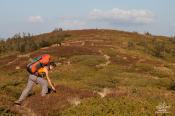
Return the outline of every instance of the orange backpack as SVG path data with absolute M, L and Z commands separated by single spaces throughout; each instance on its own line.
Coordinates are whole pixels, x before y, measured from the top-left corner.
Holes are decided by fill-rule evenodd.
M 41 68 L 49 64 L 50 60 L 50 55 L 49 54 L 46 54 L 39 56 L 33 59 L 32 63 L 29 63 L 27 66 L 27 70 L 30 74 L 34 74 Z

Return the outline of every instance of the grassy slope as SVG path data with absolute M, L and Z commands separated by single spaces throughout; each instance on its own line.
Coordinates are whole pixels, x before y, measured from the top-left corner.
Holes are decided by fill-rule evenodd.
M 136 33 L 131 33 L 119 31 L 107 30 L 84 30 L 80 31 L 65 31 L 71 35 L 61 48 L 55 46 L 33 52 L 29 56 L 36 56 L 43 53 L 50 53 L 55 61 L 61 62 L 61 65 L 58 66 L 55 71 L 51 73 L 51 76 L 57 85 L 63 85 L 67 87 L 91 91 L 101 91 L 105 88 L 109 88 L 112 92 L 113 95 L 108 95 L 102 99 L 98 96 L 92 97 L 81 100 L 81 104 L 76 106 L 67 104 L 60 112 L 59 108 L 60 104 L 55 102 L 54 106 L 54 110 L 48 109 L 47 113 L 50 115 L 60 114 L 58 115 L 97 115 L 101 116 L 112 115 L 130 116 L 153 115 L 156 110 L 156 106 L 163 102 L 171 106 L 170 110 L 173 114 L 175 110 L 175 92 L 168 89 L 175 75 L 175 60 L 174 56 L 170 54 L 172 52 L 166 52 L 163 58 L 155 57 L 152 52 L 152 48 L 154 48 L 155 42 L 163 42 L 167 51 L 170 50 L 175 49 L 175 44 L 166 37 L 151 36 L 145 35 L 140 35 Z M 6 113 L 10 113 L 9 108 L 13 101 L 18 98 L 25 85 L 27 77 L 24 67 L 28 58 L 24 57 L 19 57 L 15 56 L 1 57 L 2 61 L 0 79 L 0 89 L 1 87 L 0 96 L 0 112 Z M 33 95 L 37 94 L 40 90 L 37 86 L 32 94 Z M 16 65 L 22 68 L 16 71 Z M 47 34 L 40 36 L 49 36 L 53 33 Z M 7 63 L 13 61 L 11 64 L 7 65 Z

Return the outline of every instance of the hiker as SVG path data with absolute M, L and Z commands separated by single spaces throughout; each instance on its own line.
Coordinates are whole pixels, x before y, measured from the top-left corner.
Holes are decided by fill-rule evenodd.
M 28 95 L 32 89 L 34 85 L 39 84 L 42 88 L 41 96 L 47 96 L 45 95 L 49 92 L 48 83 L 51 88 L 53 92 L 56 92 L 56 90 L 51 80 L 50 79 L 49 74 L 48 74 L 50 70 L 52 70 L 55 66 L 56 68 L 56 64 L 54 62 L 50 62 L 50 56 L 46 54 L 47 55 L 40 56 L 38 59 L 38 57 L 34 60 L 37 60 L 27 66 L 27 69 L 30 73 L 28 80 L 27 86 L 26 87 L 23 91 L 20 97 L 16 102 L 15 100 L 15 104 L 20 105 L 21 105 L 21 103 Z M 48 64 L 43 66 L 42 67 L 41 63 L 41 62 L 46 63 L 44 64 Z M 38 69 L 39 64 L 40 66 Z M 34 71 L 34 73 L 31 72 Z

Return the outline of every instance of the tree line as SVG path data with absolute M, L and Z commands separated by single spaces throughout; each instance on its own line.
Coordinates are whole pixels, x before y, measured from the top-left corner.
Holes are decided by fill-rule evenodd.
M 175 55 L 175 46 L 174 48 L 175 40 L 175 36 L 164 40 L 159 40 L 161 39 L 155 38 L 153 37 L 151 40 L 151 42 L 149 39 L 143 38 L 145 39 L 140 39 L 139 41 L 129 40 L 128 43 L 128 47 L 129 49 L 134 48 L 138 50 L 142 50 L 144 52 L 157 57 L 161 57 L 162 58 L 166 56 L 168 57 L 172 56 L 173 58 Z
M 35 36 L 34 36 L 29 33 L 22 33 L 22 34 L 20 33 L 16 34 L 12 37 L 5 40 L 0 40 L 0 54 L 10 52 L 16 51 L 21 53 L 30 52 L 34 51 L 43 47 L 45 47 L 49 46 L 53 44 L 60 44 L 61 46 L 61 42 L 62 42 L 66 39 L 64 38 L 70 37 L 70 35 L 63 32 L 55 32 L 55 31 L 50 34 L 46 34 Z

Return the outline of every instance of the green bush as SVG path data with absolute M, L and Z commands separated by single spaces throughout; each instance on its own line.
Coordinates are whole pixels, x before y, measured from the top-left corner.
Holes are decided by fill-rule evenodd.
M 146 32 L 145 35 L 147 36 L 151 36 L 153 35 L 149 32 Z
M 128 48 L 133 48 L 135 45 L 133 41 L 128 41 Z
M 165 43 L 163 42 L 154 42 L 152 52 L 154 56 L 159 57 L 164 57 L 165 53 Z
M 141 40 L 140 42 L 137 42 L 137 45 L 141 46 L 146 47 L 148 46 L 148 42 L 146 41 Z
M 91 98 L 85 101 L 84 101 L 79 105 L 75 107 L 71 107 L 65 110 L 61 113 L 61 116 L 149 116 L 154 115 L 155 111 L 155 104 L 152 104 L 145 100 L 135 99 L 133 99 L 125 97 L 120 97 L 116 98 L 106 98 L 102 99 L 98 98 Z

